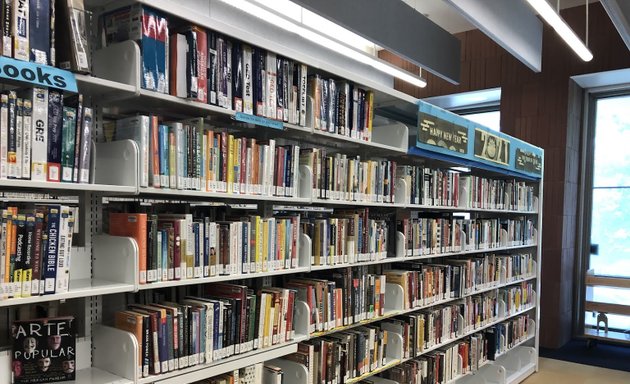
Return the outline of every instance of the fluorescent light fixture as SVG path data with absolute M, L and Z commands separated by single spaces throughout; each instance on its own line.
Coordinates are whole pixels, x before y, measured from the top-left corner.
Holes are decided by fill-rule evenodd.
M 528 2 L 549 25 L 553 27 L 558 34 L 574 51 L 581 59 L 588 62 L 593 59 L 593 55 L 586 46 L 575 33 L 546 0 L 527 0 Z
M 285 15 L 280 12 L 281 7 L 272 7 L 273 1 L 261 6 L 252 1 L 242 0 L 220 0 L 231 6 L 283 29 L 289 32 L 294 33 L 310 41 L 340 54 L 358 62 L 368 65 L 382 72 L 418 87 L 426 87 L 427 84 L 425 80 L 406 71 L 398 68 L 386 62 L 359 49 L 354 48 L 326 36 L 302 22 L 303 18 L 298 18 L 295 8 L 286 8 L 291 11 Z M 367 40 L 363 39 L 362 45 L 366 44 Z M 259 0 L 255 0 L 260 4 L 263 3 Z

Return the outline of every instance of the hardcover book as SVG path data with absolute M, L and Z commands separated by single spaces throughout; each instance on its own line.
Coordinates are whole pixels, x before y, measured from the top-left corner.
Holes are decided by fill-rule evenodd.
M 57 318 L 47 318 L 19 321 L 13 322 L 12 333 L 13 344 L 12 357 L 12 371 L 13 383 L 21 384 L 49 383 L 75 379 L 75 360 L 76 346 L 74 317 L 59 317 Z

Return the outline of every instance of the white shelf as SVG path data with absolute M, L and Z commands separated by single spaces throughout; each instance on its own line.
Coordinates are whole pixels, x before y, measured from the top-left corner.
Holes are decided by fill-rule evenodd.
M 326 199 L 313 197 L 312 204 L 317 205 L 329 205 L 350 206 L 373 207 L 401 208 L 405 208 L 405 204 L 393 203 L 378 202 L 360 201 L 353 201 L 337 199 Z
M 103 370 L 93 367 L 86 369 L 76 371 L 76 377 L 75 381 L 66 381 L 60 382 L 61 384 L 65 383 L 96 384 L 132 384 L 133 381 L 115 375 Z
M 101 96 L 109 94 L 125 95 L 129 97 L 136 95 L 137 91 L 135 86 L 89 75 L 79 74 L 75 74 L 76 80 L 81 93 L 93 96 Z
M 136 193 L 136 188 L 132 186 L 124 186 L 100 184 L 77 183 L 45 182 L 28 180 L 10 179 L 2 179 L 0 182 L 0 188 L 17 189 L 35 189 L 44 190 L 48 192 L 57 191 L 89 191 L 105 193 L 120 194 L 132 194 Z
M 429 210 L 451 211 L 458 212 L 470 212 L 493 213 L 513 214 L 534 215 L 539 213 L 536 211 L 530 211 L 497 209 L 483 208 L 460 207 L 458 206 L 440 206 L 417 204 L 407 204 L 406 208 L 414 209 Z
M 257 350 L 233 356 L 229 358 L 212 362 L 208 364 L 203 364 L 154 376 L 138 379 L 139 384 L 153 383 L 160 384 L 178 384 L 191 382 L 222 374 L 242 367 L 270 360 L 284 356 L 297 351 L 297 342 L 293 341 L 286 344 L 275 346 L 261 350 Z
M 392 155 L 397 154 L 395 155 L 406 154 L 408 149 L 409 148 L 404 148 L 396 147 L 379 143 L 374 141 L 369 141 L 352 138 L 347 136 L 329 132 L 317 129 L 313 129 L 312 133 L 316 136 L 327 139 L 360 146 L 370 148 L 382 150 L 391 152 Z
M 170 287 L 203 284 L 246 279 L 250 279 L 291 274 L 304 273 L 308 273 L 311 269 L 308 267 L 298 267 L 298 268 L 278 270 L 276 271 L 256 273 L 252 273 L 236 275 L 223 275 L 210 277 L 176 280 L 157 282 L 149 283 L 140 285 L 139 290 L 157 289 L 166 287 Z
M 83 297 L 98 296 L 126 292 L 134 292 L 134 284 L 127 284 L 105 281 L 88 279 L 70 280 L 70 287 L 69 292 L 46 295 L 15 298 L 0 300 L 0 307 L 3 307 L 44 302 L 60 300 L 64 300 Z
M 300 204 L 310 204 L 310 199 L 297 197 L 273 196 L 264 195 L 242 194 L 227 193 L 190 190 L 167 189 L 148 187 L 143 187 L 139 189 L 140 195 L 170 195 L 177 198 L 186 197 L 226 199 L 233 200 L 245 200 L 250 201 L 252 200 L 276 202 Z

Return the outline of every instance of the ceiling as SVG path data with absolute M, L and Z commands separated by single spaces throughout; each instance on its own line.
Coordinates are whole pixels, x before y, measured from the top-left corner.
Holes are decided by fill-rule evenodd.
M 401 0 L 409 5 L 452 34 L 475 29 L 477 28 L 472 24 L 453 7 L 443 0 Z M 585 4 L 586 0 L 560 0 L 560 8 L 563 9 L 583 5 Z M 547 0 L 553 4 L 556 0 Z M 599 0 L 587 0 L 592 3 Z

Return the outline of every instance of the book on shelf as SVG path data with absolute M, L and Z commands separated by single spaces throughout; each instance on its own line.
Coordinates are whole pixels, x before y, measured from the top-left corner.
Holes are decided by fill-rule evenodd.
M 385 307 L 385 275 L 368 274 L 364 266 L 356 268 L 345 268 L 328 273 L 323 273 L 313 277 L 292 278 L 286 286 L 296 290 L 297 299 L 306 303 L 310 311 L 309 324 L 310 333 L 325 331 L 330 331 L 340 327 L 355 324 L 364 320 L 377 318 L 384 315 Z
M 139 344 L 139 361 L 138 372 L 143 377 L 174 371 L 227 358 L 236 355 L 289 342 L 294 338 L 294 324 L 293 317 L 295 294 L 291 289 L 268 287 L 255 292 L 247 287 L 226 283 L 208 287 L 201 296 L 189 296 L 177 302 L 164 301 L 148 304 L 129 304 L 128 309 L 115 313 L 115 327 L 134 334 Z
M 89 40 L 89 15 L 85 9 L 84 0 L 55 0 L 57 11 L 52 8 L 55 13 L 55 29 L 59 32 L 54 35 L 54 40 L 56 45 L 54 51 L 55 59 L 60 68 L 82 73 L 89 73 L 91 70 L 91 64 Z M 53 29 L 50 33 L 54 33 Z
M 134 4 L 104 14 L 101 21 L 106 44 L 110 45 L 114 43 L 130 40 L 134 41 L 139 45 L 141 54 L 141 87 L 145 89 L 165 93 L 169 93 L 169 27 L 167 18 L 160 12 L 142 4 Z
M 194 382 L 193 384 L 236 384 L 234 383 L 243 384 L 261 384 L 267 381 L 263 381 L 264 374 L 264 363 L 258 363 L 253 365 L 249 365 L 220 375 Z
M 17 320 L 13 322 L 11 337 L 12 337 L 12 359 L 11 364 L 12 382 L 17 384 L 24 383 L 47 383 L 74 380 L 76 365 L 76 332 L 75 319 L 71 317 L 52 317 L 24 320 Z
M 72 256 L 72 240 L 75 230 L 75 211 L 66 205 L 37 206 L 33 209 L 19 209 L 15 207 L 8 207 L 2 210 L 0 241 L 0 299 L 22 298 L 47 294 L 64 293 L 70 289 L 70 267 Z

